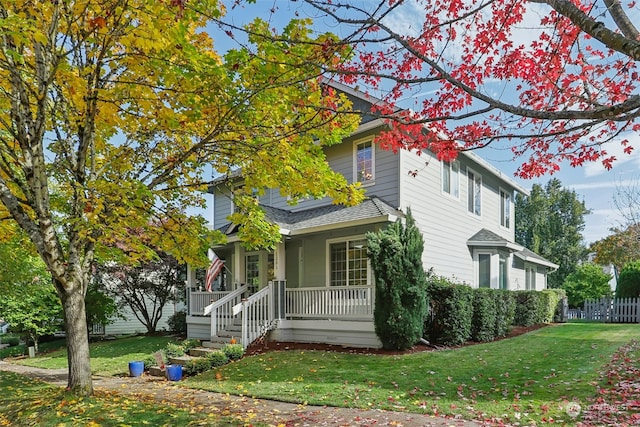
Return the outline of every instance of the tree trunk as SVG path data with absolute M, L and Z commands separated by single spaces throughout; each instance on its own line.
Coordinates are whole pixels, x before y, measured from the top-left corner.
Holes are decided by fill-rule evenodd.
M 90 395 L 93 391 L 90 361 L 88 333 L 83 288 L 82 283 L 69 283 L 61 298 L 63 303 L 67 347 L 68 363 L 68 389 L 82 395 Z

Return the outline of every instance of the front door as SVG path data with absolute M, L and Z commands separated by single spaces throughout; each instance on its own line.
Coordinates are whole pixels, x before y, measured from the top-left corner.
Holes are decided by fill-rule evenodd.
M 249 288 L 249 293 L 252 294 L 266 286 L 269 280 L 274 280 L 275 276 L 274 265 L 274 254 L 263 251 L 258 252 L 253 252 L 245 254 L 245 273 L 246 283 Z

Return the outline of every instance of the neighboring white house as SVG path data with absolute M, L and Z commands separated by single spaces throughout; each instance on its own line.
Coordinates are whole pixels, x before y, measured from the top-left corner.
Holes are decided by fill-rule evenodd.
M 353 207 L 332 205 L 330 200 L 304 200 L 292 207 L 277 189 L 267 190 L 259 200 L 269 219 L 282 229 L 282 239 L 275 251 L 244 251 L 237 237 L 237 229 L 227 218 L 234 211 L 230 191 L 239 181 L 219 181 L 210 189 L 214 195 L 214 226 L 228 234 L 228 244 L 214 249 L 226 266 L 221 278 L 227 291 L 247 285 L 250 293 L 267 288 L 269 282 L 280 284 L 279 293 L 272 305 L 277 314 L 277 329 L 271 333 L 277 339 L 378 347 L 379 342 L 372 330 L 373 274 L 368 260 L 365 233 L 381 229 L 400 218 L 410 209 L 423 235 L 425 245 L 423 260 L 425 269 L 433 268 L 435 273 L 472 286 L 508 289 L 545 289 L 547 273 L 555 270 L 557 266 L 516 243 L 514 237 L 514 201 L 516 192 L 527 194 L 525 189 L 475 154 L 465 151 L 453 162 L 440 161 L 429 150 L 418 153 L 401 150 L 395 154 L 372 143 L 373 137 L 385 127 L 383 122 L 363 113 L 363 121 L 356 132 L 340 144 L 326 148 L 326 156 L 330 165 L 352 182 L 360 180 L 368 198 L 360 205 Z M 187 321 L 189 337 L 207 339 L 218 334 L 219 322 L 212 326 L 211 318 L 203 315 L 205 306 L 213 298 L 211 293 L 191 292 Z M 349 95 L 357 108 L 364 113 L 370 108 L 367 99 L 347 87 L 337 84 L 336 87 Z M 195 274 L 189 274 L 190 286 L 195 286 Z M 214 295 L 214 300 L 225 294 Z
M 112 323 L 105 325 L 95 325 L 92 329 L 91 333 L 95 335 L 113 335 L 142 334 L 148 332 L 143 323 L 138 320 L 130 308 L 126 307 L 120 310 L 121 317 L 114 318 Z M 169 318 L 177 312 L 185 309 L 185 303 L 175 303 L 171 302 L 166 304 L 163 308 L 161 317 L 157 325 L 157 331 L 170 330 L 168 323 Z

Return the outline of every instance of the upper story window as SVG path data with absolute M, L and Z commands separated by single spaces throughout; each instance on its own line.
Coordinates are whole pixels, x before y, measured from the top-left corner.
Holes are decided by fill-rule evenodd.
M 510 228 L 511 218 L 511 194 L 500 188 L 500 225 L 506 228 Z
M 365 183 L 373 182 L 374 178 L 374 147 L 371 141 L 365 141 L 355 144 L 355 157 L 354 161 L 355 165 L 355 177 L 354 181 Z
M 442 161 L 442 191 L 456 198 L 460 197 L 459 196 L 459 163 L 456 161 L 450 162 Z
M 468 182 L 468 211 L 473 214 L 479 216 L 481 215 L 481 200 L 482 178 L 479 174 L 469 169 L 467 172 Z

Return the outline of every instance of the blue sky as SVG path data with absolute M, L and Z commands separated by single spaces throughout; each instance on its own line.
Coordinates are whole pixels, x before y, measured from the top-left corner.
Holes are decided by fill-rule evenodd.
M 615 154 L 618 159 L 612 170 L 607 170 L 599 163 L 594 163 L 575 168 L 565 164 L 561 165 L 561 170 L 552 176 L 547 175 L 537 179 L 523 180 L 515 177 L 514 173 L 521 161 L 512 159 L 510 152 L 505 146 L 490 146 L 476 151 L 476 153 L 513 178 L 525 188 L 530 188 L 534 184 L 544 184 L 554 177 L 559 179 L 565 187 L 575 190 L 579 197 L 593 213 L 585 217 L 586 225 L 583 235 L 586 245 L 607 236 L 610 228 L 622 225 L 622 218 L 614 204 L 613 197 L 618 187 L 640 182 L 640 153 L 635 152 L 631 155 L 623 154 L 619 144 L 610 144 L 606 150 L 611 154 Z M 256 17 L 260 17 L 279 29 L 293 17 L 302 17 L 317 18 L 316 12 L 310 10 L 301 2 L 282 0 L 257 0 L 255 5 L 242 5 L 229 10 L 224 20 L 240 26 Z M 392 17 L 393 25 L 403 28 L 419 27 L 420 10 L 415 3 L 408 1 L 408 6 Z M 533 4 L 526 18 L 532 22 L 525 22 L 522 31 L 516 35 L 518 42 L 527 43 L 534 37 L 531 29 L 539 23 L 540 16 L 545 13 L 543 6 Z M 222 51 L 235 47 L 236 43 L 225 35 L 212 29 L 215 45 L 218 50 Z M 329 31 L 340 35 L 343 30 L 325 19 L 315 19 L 314 27 L 323 32 Z M 640 135 L 631 135 L 631 144 L 640 150 Z M 631 17 L 640 19 L 640 15 Z

